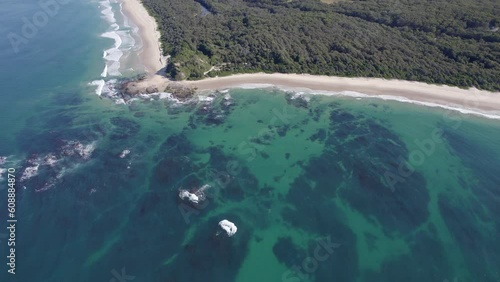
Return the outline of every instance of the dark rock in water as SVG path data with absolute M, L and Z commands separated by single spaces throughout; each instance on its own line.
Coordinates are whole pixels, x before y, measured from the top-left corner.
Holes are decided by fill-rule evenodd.
M 245 259 L 249 251 L 249 243 L 253 236 L 243 221 L 238 216 L 234 220 L 238 225 L 242 225 L 238 233 L 234 237 L 223 236 L 223 234 L 216 235 L 218 222 L 221 220 L 217 217 L 208 219 L 200 225 L 191 239 L 183 245 L 181 250 L 171 263 L 165 266 L 165 273 L 169 273 L 168 277 L 173 281 L 191 281 L 195 282 L 208 281 L 235 281 L 239 270 Z
M 309 138 L 309 140 L 313 141 L 317 141 L 322 142 L 325 140 L 326 136 L 326 131 L 323 129 L 319 129 L 318 131 Z
M 197 117 L 196 122 L 198 123 L 202 123 L 208 126 L 215 125 L 220 125 L 224 123 L 227 117 L 231 112 L 235 105 L 235 104 L 231 96 L 227 94 L 223 96 L 219 91 L 208 96 L 214 100 L 209 101 L 205 101 L 203 105 L 198 108 L 196 112 Z
M 491 235 L 482 231 L 482 227 L 473 211 L 471 210 L 473 205 L 465 209 L 463 202 L 450 200 L 446 195 L 440 195 L 438 199 L 439 210 L 451 235 L 460 248 L 461 253 L 464 254 L 464 259 L 468 266 L 469 271 L 474 275 L 484 277 L 484 281 L 496 281 L 493 274 L 488 268 L 489 263 L 493 261 L 499 261 L 500 247 L 493 245 L 485 245 L 484 242 L 498 239 L 498 233 L 491 232 Z M 486 209 L 484 203 L 474 203 L 474 205 L 480 205 L 482 209 Z M 490 250 L 490 253 L 485 250 Z M 495 201 L 497 205 L 499 203 Z
M 225 117 L 222 113 L 210 113 L 206 118 L 205 120 L 207 124 L 210 124 L 219 125 L 223 123 L 224 123 Z
M 156 179 L 159 183 L 163 183 L 166 186 L 171 186 L 175 184 L 179 181 L 179 175 L 183 176 L 187 176 L 191 170 L 197 169 L 191 163 L 183 161 L 182 157 L 174 157 L 169 159 L 165 159 L 160 162 L 156 168 L 155 173 Z M 179 185 L 182 183 L 178 183 Z
M 291 127 L 287 124 L 288 125 L 278 126 L 276 129 L 276 131 L 280 137 L 284 137 L 290 128 Z
M 75 106 L 83 103 L 83 98 L 75 93 L 60 92 L 55 95 L 55 100 L 57 104 L 64 105 L 70 105 Z
M 448 263 L 443 247 L 436 238 L 437 234 L 430 234 L 426 231 L 420 231 L 412 236 L 410 246 L 411 250 L 410 255 L 406 254 L 395 257 L 384 261 L 379 272 L 367 271 L 363 274 L 361 281 L 373 282 L 380 281 L 406 281 L 410 282 L 429 281 L 461 281 L 459 279 L 449 280 L 442 280 L 447 277 L 454 277 L 454 274 Z M 419 271 L 414 270 L 415 265 L 419 265 Z M 496 281 L 493 279 L 484 279 L 483 281 Z M 466 279 L 462 281 L 474 281 Z
M 319 122 L 319 118 L 323 113 L 323 112 L 321 108 L 318 107 L 313 110 L 311 110 L 309 111 L 309 115 L 312 116 L 312 119 L 317 122 L 318 120 Z
M 192 172 L 201 169 L 186 156 L 195 149 L 193 146 L 184 135 L 174 135 L 167 138 L 167 139 L 161 146 L 156 156 L 157 164 L 155 168 L 155 182 L 159 184 L 158 189 L 164 189 L 164 187 L 172 187 L 176 189 L 180 187 L 184 187 L 184 189 L 189 189 L 200 185 L 200 181 Z
M 295 265 L 302 265 L 303 260 L 308 257 L 306 251 L 302 249 L 295 245 L 290 237 L 280 237 L 273 247 L 273 252 L 275 256 L 279 261 L 283 263 L 289 268 L 293 267 Z
M 129 109 L 131 112 L 135 112 L 139 110 L 138 103 L 132 103 L 128 105 Z
M 389 186 L 385 178 L 388 173 L 399 175 L 397 171 L 397 164 L 406 162 L 409 154 L 405 143 L 392 131 L 373 120 L 368 120 L 343 109 L 335 108 L 330 112 L 330 127 L 328 132 L 317 132 L 311 140 L 324 140 L 326 150 L 319 156 L 311 159 L 304 168 L 305 174 L 296 180 L 290 191 L 289 199 L 295 199 L 294 194 L 308 189 L 310 181 L 315 181 L 315 189 L 310 191 L 310 197 L 317 193 L 323 196 L 340 197 L 347 200 L 351 207 L 365 214 L 369 214 L 381 224 L 387 232 L 395 231 L 406 234 L 412 231 L 426 221 L 429 213 L 427 207 L 429 200 L 425 179 L 420 173 L 415 172 L 404 179 L 404 185 Z M 345 171 L 352 171 L 352 177 L 344 178 Z M 337 189 L 344 185 L 350 189 Z M 322 199 L 316 199 L 314 203 L 320 203 Z M 391 139 L 396 145 L 386 142 Z M 314 209 L 306 212 L 313 212 Z
M 224 96 L 220 104 L 222 108 L 227 109 L 234 104 L 234 99 L 233 101 L 232 97 L 228 94 Z
M 134 121 L 126 118 L 120 117 L 114 117 L 110 119 L 111 124 L 114 126 L 113 131 L 112 129 L 111 139 L 115 140 L 120 139 L 125 139 L 130 137 L 138 133 L 140 129 L 140 125 Z
M 221 195 L 226 199 L 230 199 L 231 201 L 240 202 L 245 199 L 245 193 L 244 189 L 238 181 L 231 181 L 225 186 L 219 191 L 221 191 Z

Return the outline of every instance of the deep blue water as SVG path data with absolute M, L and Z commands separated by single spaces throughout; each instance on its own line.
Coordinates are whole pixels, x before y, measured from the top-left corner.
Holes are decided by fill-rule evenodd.
M 104 46 L 109 43 L 99 37 L 105 25 L 99 16 L 99 12 L 96 4 L 85 1 L 61 1 L 62 5 L 55 1 L 43 1 L 57 4 L 54 15 L 48 15 L 38 1 L 31 0 L 15 1 L 7 0 L 0 4 L 1 15 L 0 22 L 0 60 L 2 64 L 0 71 L 2 86 L 2 95 L 0 127 L 3 133 L 0 142 L 0 153 L 6 154 L 15 148 L 13 136 L 17 130 L 26 125 L 26 120 L 44 105 L 53 94 L 70 95 L 80 89 L 82 83 L 98 75 L 103 63 L 99 60 Z M 23 32 L 26 18 L 30 23 L 41 13 L 47 15 L 47 23 L 39 27 L 35 26 L 36 30 L 33 35 Z M 14 33 L 16 38 L 23 38 L 18 41 L 10 38 Z

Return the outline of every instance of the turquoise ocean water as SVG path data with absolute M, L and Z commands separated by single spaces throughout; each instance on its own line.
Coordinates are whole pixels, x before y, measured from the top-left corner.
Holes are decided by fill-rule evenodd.
M 114 80 L 141 73 L 135 54 L 141 43 L 134 33 L 134 26 L 121 16 L 119 3 L 103 1 L 60 1 L 49 15 L 39 2 L 5 0 L 0 5 L 0 60 L 2 64 L 0 71 L 0 173 L 0 281 L 86 281 L 340 281 L 437 281 L 500 281 L 500 173 L 500 127 L 498 120 L 482 118 L 449 110 L 375 99 L 293 93 L 275 89 L 238 89 L 209 93 L 191 101 L 179 102 L 162 94 L 123 103 L 117 95 L 114 100 L 98 96 L 95 92 L 109 92 Z M 16 275 L 8 274 L 7 185 L 7 168 L 16 168 Z M 197 206 L 178 199 L 178 189 L 194 190 L 209 183 L 205 201 Z M 223 219 L 233 221 L 239 229 L 233 237 L 226 237 L 216 224 Z M 34 33 L 23 33 L 24 19 L 40 24 Z M 13 32 L 24 38 L 16 51 L 11 42 Z

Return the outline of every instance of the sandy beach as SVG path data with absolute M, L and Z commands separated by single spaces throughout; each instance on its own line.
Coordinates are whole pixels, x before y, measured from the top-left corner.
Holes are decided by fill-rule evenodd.
M 323 94 L 343 93 L 353 95 L 357 94 L 351 92 L 361 93 L 386 99 L 399 100 L 405 99 L 427 103 L 438 104 L 458 108 L 477 110 L 496 114 L 500 113 L 500 93 L 479 90 L 474 88 L 464 89 L 443 85 L 434 85 L 425 83 L 399 80 L 389 80 L 377 78 L 352 78 L 298 74 L 284 74 L 276 73 L 272 74 L 258 73 L 256 74 L 242 74 L 216 78 L 210 78 L 198 81 L 189 81 L 185 83 L 198 88 L 199 90 L 220 89 L 243 86 L 250 87 L 261 85 L 273 85 L 282 89 L 298 91 L 319 91 Z
M 182 83 L 196 88 L 201 91 L 206 90 L 219 90 L 237 87 L 268 87 L 275 86 L 282 89 L 307 92 L 308 91 L 327 95 L 342 94 L 356 95 L 360 93 L 373 97 L 411 102 L 412 101 L 418 104 L 434 104 L 457 109 L 464 109 L 496 115 L 500 114 L 500 92 L 492 92 L 480 90 L 474 88 L 466 89 L 442 85 L 435 85 L 419 82 L 373 78 L 353 78 L 300 74 L 284 74 L 276 73 L 270 74 L 257 73 L 253 74 L 239 74 L 223 77 L 208 78 L 197 81 L 183 81 Z M 166 64 L 166 59 L 161 56 L 159 39 L 160 35 L 157 29 L 156 21 L 150 16 L 139 0 L 124 0 L 123 7 L 125 13 L 139 28 L 139 32 L 144 44 L 141 58 L 150 75 L 147 79 L 131 84 L 130 87 L 137 92 L 146 92 L 146 89 L 155 89 L 162 91 L 172 81 L 159 74 Z
M 166 60 L 162 55 L 160 41 L 160 33 L 157 28 L 157 24 L 154 18 L 150 16 L 148 12 L 142 4 L 140 0 L 123 0 L 122 8 L 125 15 L 133 22 L 137 25 L 139 34 L 143 42 L 143 47 L 140 54 L 141 61 L 145 66 L 149 74 L 153 75 L 162 69 L 166 64 Z

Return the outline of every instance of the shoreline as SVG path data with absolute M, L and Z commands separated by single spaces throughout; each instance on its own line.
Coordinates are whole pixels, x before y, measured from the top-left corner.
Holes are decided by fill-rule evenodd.
M 272 87 L 299 92 L 310 92 L 314 94 L 354 96 L 411 102 L 415 104 L 459 110 L 470 113 L 476 113 L 482 116 L 500 116 L 500 92 L 491 92 L 474 88 L 464 89 L 453 86 L 429 84 L 422 82 L 408 81 L 392 79 L 351 77 L 340 77 L 321 75 L 299 74 L 265 73 L 237 74 L 221 77 L 210 78 L 194 81 L 173 81 L 160 74 L 166 66 L 166 59 L 161 56 L 160 41 L 160 35 L 154 18 L 150 15 L 140 0 L 123 0 L 123 12 L 139 27 L 139 33 L 144 45 L 141 52 L 140 57 L 147 69 L 149 75 L 146 79 L 130 83 L 129 87 L 133 92 L 146 93 L 151 89 L 156 89 L 161 92 L 170 84 L 175 84 L 193 87 L 198 91 L 219 90 L 231 88 L 265 88 Z
M 482 113 L 500 115 L 500 92 L 490 92 L 474 88 L 464 89 L 452 86 L 427 84 L 428 83 L 390 79 L 392 80 L 377 78 L 353 78 L 329 76 L 302 74 L 287 74 L 275 73 L 271 74 L 261 73 L 253 74 L 239 74 L 223 77 L 211 78 L 195 81 L 188 81 L 182 82 L 201 90 L 214 90 L 228 88 L 253 88 L 260 85 L 266 87 L 273 86 L 285 90 L 311 92 L 325 95 L 342 94 L 346 96 L 356 96 L 374 98 L 380 98 L 386 100 L 396 100 L 401 101 L 405 99 L 424 105 L 427 103 L 456 108 L 479 111 Z
M 141 38 L 143 45 L 139 54 L 139 57 L 147 72 L 150 76 L 154 76 L 158 72 L 162 70 L 166 65 L 166 59 L 162 54 L 160 39 L 161 36 L 158 30 L 156 21 L 148 12 L 140 0 L 122 0 L 122 11 L 126 17 L 138 27 L 138 36 Z

